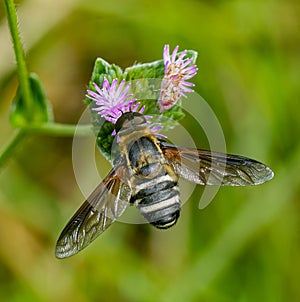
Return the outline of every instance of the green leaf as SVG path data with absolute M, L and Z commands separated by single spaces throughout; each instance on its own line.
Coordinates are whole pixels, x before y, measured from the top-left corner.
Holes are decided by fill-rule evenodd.
M 107 121 L 105 121 L 102 126 L 98 128 L 97 137 L 97 146 L 101 153 L 107 160 L 112 161 L 111 153 L 113 141 L 115 137 L 111 135 L 114 129 L 114 124 L 111 123 Z
M 164 64 L 163 60 L 159 60 L 151 63 L 147 63 L 139 64 L 134 65 L 125 69 L 124 73 L 126 81 L 130 81 L 143 78 L 149 78 L 147 79 L 158 78 L 163 78 L 164 74 Z
M 142 63 L 134 65 L 125 69 L 124 74 L 124 78 L 126 81 L 130 81 L 143 78 L 151 79 L 158 78 L 162 79 L 164 75 L 164 63 L 163 59 L 162 59 L 149 63 Z M 197 57 L 198 53 L 195 51 L 191 50 L 187 50 L 186 57 L 191 58 L 192 60 L 191 64 L 195 64 Z M 181 52 L 177 54 L 180 56 Z
M 39 78 L 36 74 L 31 73 L 29 76 L 29 82 L 32 95 L 34 101 L 32 108 L 27 108 L 20 88 L 18 88 L 17 92 L 12 104 L 10 115 L 10 121 L 12 125 L 16 127 L 20 127 L 37 126 L 42 124 L 53 120 L 52 109 L 46 95 L 45 90 Z

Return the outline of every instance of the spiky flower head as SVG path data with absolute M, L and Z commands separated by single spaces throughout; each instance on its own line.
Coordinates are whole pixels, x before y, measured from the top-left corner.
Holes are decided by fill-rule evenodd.
M 88 94 L 86 96 L 90 99 L 94 101 L 97 107 L 92 108 L 92 110 L 98 111 L 99 114 L 108 121 L 115 124 L 118 119 L 123 113 L 127 112 L 132 111 L 136 112 L 141 104 L 139 103 L 133 104 L 136 102 L 136 98 L 132 98 L 133 94 L 127 94 L 130 88 L 130 84 L 125 85 L 125 80 L 122 80 L 118 85 L 118 79 L 114 79 L 110 85 L 107 79 L 105 77 L 103 81 L 102 90 L 96 83 L 92 83 L 96 91 L 87 90 Z M 144 110 L 143 107 L 139 111 L 141 114 Z
M 187 81 L 197 74 L 197 69 L 196 65 L 191 65 L 193 59 L 189 58 L 185 58 L 187 53 L 186 50 L 178 54 L 178 50 L 179 46 L 176 46 L 174 50 L 170 56 L 170 49 L 169 45 L 165 45 L 163 53 L 164 65 L 165 66 L 164 75 L 161 86 L 161 90 L 160 95 L 158 101 L 158 105 L 160 109 L 160 112 L 164 112 L 174 106 L 181 96 L 186 97 L 186 92 L 191 92 L 195 91 L 189 87 L 191 87 L 195 85 Z
M 90 99 L 95 102 L 96 107 L 93 107 L 92 110 L 96 111 L 106 120 L 116 125 L 117 120 L 121 117 L 123 113 L 128 112 L 138 112 L 142 114 L 145 110 L 145 106 L 141 106 L 140 102 L 137 102 L 137 98 L 132 98 L 133 94 L 127 94 L 130 88 L 130 84 L 125 85 L 125 80 L 122 80 L 118 85 L 118 79 L 113 79 L 111 86 L 108 81 L 105 77 L 104 79 L 102 89 L 95 83 L 92 83 L 96 91 L 88 90 L 86 96 Z M 166 136 L 158 133 L 163 127 L 158 123 L 152 123 L 148 120 L 153 116 L 144 116 L 147 120 L 148 125 L 151 132 L 156 136 L 165 138 Z M 112 133 L 112 136 L 116 134 L 115 129 Z

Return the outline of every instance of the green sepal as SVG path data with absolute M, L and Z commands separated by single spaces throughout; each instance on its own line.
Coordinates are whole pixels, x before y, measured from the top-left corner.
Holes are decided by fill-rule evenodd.
M 23 96 L 19 87 L 17 91 L 11 107 L 10 116 L 10 121 L 13 126 L 18 127 L 22 127 L 37 126 L 42 124 L 53 120 L 52 108 L 50 103 L 47 98 L 45 90 L 37 74 L 31 73 L 29 76 L 29 82 L 32 96 L 33 100 L 33 105 L 31 108 L 27 108 Z

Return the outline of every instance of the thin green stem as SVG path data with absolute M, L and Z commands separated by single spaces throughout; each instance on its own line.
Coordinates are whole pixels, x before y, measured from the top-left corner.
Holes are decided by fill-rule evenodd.
M 92 125 L 75 125 L 52 123 L 47 123 L 36 127 L 32 127 L 24 128 L 16 130 L 16 131 L 12 137 L 7 143 L 0 151 L 0 168 L 5 164 L 8 158 L 12 156 L 19 143 L 29 134 L 46 134 L 50 135 L 63 137 L 64 136 L 70 136 L 68 137 L 74 136 L 74 134 L 81 136 L 89 136 L 93 135 Z
M 74 134 L 82 136 L 88 136 L 93 135 L 92 127 L 93 126 L 89 124 L 85 125 L 72 125 L 68 124 L 50 123 L 46 123 L 35 127 L 30 127 L 26 128 L 27 132 L 30 133 L 42 134 L 46 134 L 54 136 L 74 136 Z
M 29 80 L 29 76 L 26 64 L 24 52 L 22 45 L 18 28 L 18 21 L 17 17 L 16 10 L 13 0 L 5 0 L 5 4 L 8 22 L 12 39 L 14 49 L 16 58 L 18 73 L 20 87 L 22 96 L 24 97 L 25 107 L 26 105 L 25 113 L 27 118 L 30 118 L 30 111 L 33 106 L 33 100 L 31 92 Z
M 36 127 L 32 127 L 24 128 L 16 130 L 16 131 L 12 137 L 7 143 L 0 151 L 0 168 L 5 164 L 9 157 L 11 157 L 19 143 L 29 134 L 46 134 L 54 136 L 58 136 L 62 137 L 65 136 L 71 137 L 75 134 L 81 136 L 89 136 L 93 135 L 92 125 L 75 125 L 52 123 L 47 123 Z
M 26 131 L 22 129 L 18 129 L 14 134 L 10 140 L 8 142 L 0 151 L 0 168 L 3 166 L 8 159 L 14 152 L 19 143 L 26 137 Z

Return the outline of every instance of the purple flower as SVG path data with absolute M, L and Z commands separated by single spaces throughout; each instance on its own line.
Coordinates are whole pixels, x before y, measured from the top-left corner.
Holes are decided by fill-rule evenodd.
M 93 83 L 96 92 L 91 90 L 87 90 L 88 94 L 86 96 L 90 99 L 94 101 L 97 107 L 91 109 L 99 112 L 99 114 L 108 121 L 115 124 L 118 119 L 124 112 L 133 111 L 137 111 L 140 103 L 133 104 L 137 101 L 132 96 L 132 94 L 127 94 L 130 88 L 130 84 L 125 85 L 125 80 L 122 80 L 118 85 L 118 79 L 113 79 L 111 86 L 108 81 L 105 77 L 101 90 L 96 83 Z M 144 111 L 143 106 L 140 110 Z
M 133 94 L 127 94 L 130 88 L 130 84 L 125 85 L 125 80 L 122 80 L 118 85 L 118 79 L 113 79 L 111 86 L 108 81 L 105 77 L 104 79 L 102 89 L 95 83 L 93 83 L 96 92 L 88 89 L 86 97 L 94 101 L 97 107 L 91 108 L 94 110 L 100 115 L 108 121 L 115 124 L 122 114 L 129 111 L 143 113 L 145 109 L 145 106 L 141 106 L 140 102 L 136 102 L 136 98 L 132 98 Z M 150 130 L 155 136 L 160 137 L 165 137 L 165 136 L 156 132 L 161 130 L 163 127 L 157 123 L 152 123 L 148 120 L 152 116 L 145 116 L 148 126 Z M 116 133 L 115 129 L 112 134 L 113 135 L 117 134 Z
M 161 90 L 160 95 L 158 101 L 158 105 L 160 109 L 160 112 L 164 112 L 174 106 L 181 96 L 186 97 L 186 92 L 191 92 L 195 91 L 189 87 L 194 87 L 194 84 L 186 81 L 196 75 L 198 69 L 197 69 L 196 65 L 191 65 L 193 59 L 189 58 L 185 58 L 187 52 L 186 50 L 179 54 L 178 55 L 178 50 L 179 46 L 176 46 L 171 56 L 170 51 L 169 45 L 165 45 L 163 55 L 165 70 L 164 75 L 161 86 Z

